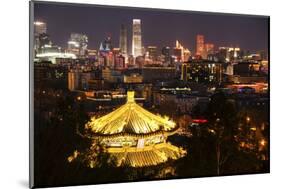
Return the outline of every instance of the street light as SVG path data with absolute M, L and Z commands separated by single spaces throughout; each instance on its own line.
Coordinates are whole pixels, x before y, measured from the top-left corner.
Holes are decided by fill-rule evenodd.
M 266 142 L 265 139 L 262 139 L 260 142 L 261 147 L 262 146 L 265 146 Z

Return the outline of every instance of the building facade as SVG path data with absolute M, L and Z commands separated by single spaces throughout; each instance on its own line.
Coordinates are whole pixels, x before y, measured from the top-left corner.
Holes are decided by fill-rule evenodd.
M 220 83 L 222 80 L 223 68 L 221 63 L 207 62 L 191 62 L 183 64 L 182 65 L 182 71 L 181 75 L 182 77 L 181 79 L 185 81 L 190 81 L 198 83 Z
M 120 31 L 119 46 L 120 50 L 123 55 L 127 55 L 127 29 L 125 25 L 123 24 L 122 23 Z
M 132 33 L 133 31 L 132 42 L 132 54 L 134 57 L 141 56 L 142 56 L 142 44 L 141 27 L 141 20 L 139 19 L 133 19 L 133 29 Z
M 202 56 L 204 52 L 204 35 L 197 35 L 196 38 L 196 55 Z
M 68 51 L 71 53 L 75 54 L 77 56 L 85 56 L 86 54 L 88 43 L 88 37 L 86 35 L 77 33 L 71 33 L 70 40 L 69 38 L 68 45 Z

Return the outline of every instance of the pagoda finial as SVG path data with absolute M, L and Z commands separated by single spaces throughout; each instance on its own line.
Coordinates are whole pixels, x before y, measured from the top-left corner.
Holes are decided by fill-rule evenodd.
M 127 102 L 135 102 L 134 97 L 134 91 L 127 91 Z

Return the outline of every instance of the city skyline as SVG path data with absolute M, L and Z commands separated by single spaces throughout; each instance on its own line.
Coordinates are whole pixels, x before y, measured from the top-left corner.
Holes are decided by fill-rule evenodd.
M 173 47 L 176 40 L 179 40 L 182 44 L 193 52 L 195 52 L 196 46 L 196 35 L 200 34 L 204 35 L 208 42 L 213 43 L 217 49 L 220 46 L 239 46 L 240 48 L 254 52 L 261 50 L 268 50 L 268 18 L 260 16 L 254 18 L 249 16 L 225 15 L 221 18 L 219 15 L 193 12 L 176 12 L 160 10 L 157 15 L 154 11 L 139 9 L 118 8 L 118 13 L 115 8 L 101 7 L 90 7 L 66 5 L 58 5 L 39 3 L 35 5 L 35 20 L 43 21 L 47 23 L 47 32 L 50 36 L 53 42 L 61 47 L 66 48 L 69 37 L 71 32 L 79 33 L 83 33 L 87 35 L 89 39 L 88 45 L 90 49 L 98 49 L 100 43 L 109 34 L 112 38 L 113 47 L 119 47 L 120 26 L 124 24 L 127 29 L 127 42 L 129 54 L 132 48 L 132 19 L 140 19 L 142 23 L 142 42 L 143 46 L 148 46 L 152 45 L 156 46 L 160 49 L 165 46 Z M 109 15 L 101 19 L 100 15 Z M 169 22 L 170 18 L 174 22 Z M 157 25 L 157 27 L 151 27 Z
M 30 80 L 34 98 L 33 102 L 34 114 L 30 117 L 34 120 L 33 168 L 35 186 L 56 186 L 156 180 L 230 175 L 270 173 L 270 114 L 270 69 L 268 24 L 269 17 L 164 10 L 85 5 L 35 2 L 35 17 L 30 20 L 32 25 L 30 42 L 33 46 L 31 53 L 33 60 L 31 66 L 33 73 Z

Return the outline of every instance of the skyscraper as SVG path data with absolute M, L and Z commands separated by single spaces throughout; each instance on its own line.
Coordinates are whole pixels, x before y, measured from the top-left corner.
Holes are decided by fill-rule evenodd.
M 148 46 L 147 49 L 150 59 L 155 60 L 156 60 L 157 56 L 157 47 L 155 46 Z
M 34 30 L 35 36 L 39 36 L 41 34 L 47 33 L 47 28 L 46 23 L 38 21 L 35 21 L 34 24 Z
M 183 58 L 183 52 L 184 48 L 177 39 L 176 41 L 176 47 L 174 47 L 173 55 L 176 57 L 176 61 L 180 62 L 183 61 L 184 56 Z
M 127 55 L 127 29 L 123 23 L 121 26 L 120 33 L 119 46 L 121 53 L 121 54 L 126 55 Z
M 100 51 L 108 53 L 109 52 L 112 50 L 113 50 L 112 39 L 111 41 L 111 36 L 107 36 L 104 41 L 100 43 L 99 51 L 102 52 Z
M 196 38 L 196 55 L 198 55 L 202 56 L 202 55 L 204 52 L 204 36 L 202 35 L 197 35 Z
M 141 20 L 139 19 L 133 19 L 133 27 L 132 34 L 133 32 L 132 41 L 132 54 L 134 57 L 141 56 L 142 54 L 142 46 L 141 29 Z
M 183 50 L 183 62 L 185 62 L 189 61 L 190 55 L 191 57 L 191 51 L 190 53 L 189 48 L 188 50 L 187 48 Z
M 205 46 L 205 50 L 207 54 L 213 54 L 214 52 L 214 44 L 212 43 L 206 43 Z
M 161 52 L 164 57 L 164 62 L 168 63 L 169 65 L 171 62 L 171 52 L 170 47 L 166 46 L 167 47 L 163 47 Z
M 208 59 L 208 55 L 210 55 L 214 54 L 214 44 L 210 43 L 205 43 L 204 45 L 204 49 L 200 56 L 201 56 L 202 59 Z
M 86 54 L 87 47 L 88 43 L 88 37 L 86 35 L 77 33 L 71 33 L 70 40 L 69 38 L 68 45 L 68 52 L 69 50 L 72 54 L 73 53 L 78 56 L 85 56 Z
M 187 63 L 183 63 L 181 67 L 181 80 L 183 81 L 187 81 L 188 79 L 188 68 Z
M 168 58 L 170 58 L 171 54 L 170 47 L 168 46 L 164 46 L 166 47 L 163 47 L 161 52 L 162 54 L 163 55 Z
M 47 34 L 47 28 L 46 23 L 38 21 L 35 21 L 34 24 L 34 53 L 35 51 L 34 55 L 36 55 L 39 51 L 41 45 L 42 47 L 42 44 L 40 44 L 40 36 L 47 35 L 46 32 Z

